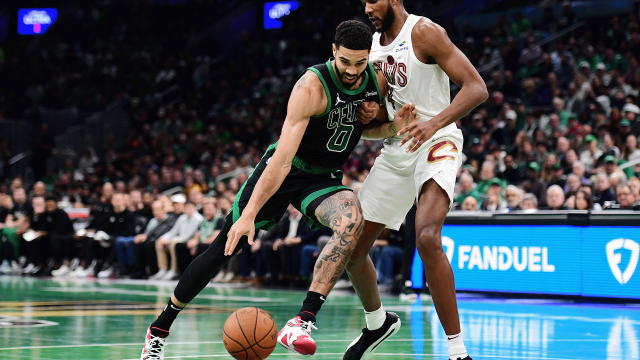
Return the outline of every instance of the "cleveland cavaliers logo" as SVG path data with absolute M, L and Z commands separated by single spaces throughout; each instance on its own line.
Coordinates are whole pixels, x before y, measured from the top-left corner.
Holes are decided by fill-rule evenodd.
M 432 146 L 429 150 L 427 159 L 428 163 L 433 163 L 446 160 L 451 160 L 455 161 L 455 157 L 450 155 L 436 156 L 439 151 L 447 147 L 451 147 L 450 152 L 458 153 L 459 152 L 455 144 L 452 141 L 446 140 L 438 143 Z
M 393 56 L 389 55 L 387 58 L 387 62 L 379 62 L 378 64 L 382 70 L 383 74 L 390 85 L 397 85 L 401 87 L 405 87 L 408 82 L 407 72 L 407 68 L 406 64 L 396 60 Z

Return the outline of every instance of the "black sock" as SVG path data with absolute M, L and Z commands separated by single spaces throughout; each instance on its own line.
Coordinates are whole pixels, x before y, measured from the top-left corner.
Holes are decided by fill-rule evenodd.
M 314 323 L 316 322 L 316 316 L 324 302 L 326 301 L 326 297 L 318 292 L 308 291 L 307 296 L 303 303 L 302 307 L 298 314 L 302 320 L 308 322 L 310 321 Z
M 175 305 L 170 299 L 168 303 L 165 307 L 162 312 L 155 321 L 151 324 L 151 332 L 156 336 L 161 336 L 166 337 L 171 326 L 174 321 L 179 313 L 183 309 Z

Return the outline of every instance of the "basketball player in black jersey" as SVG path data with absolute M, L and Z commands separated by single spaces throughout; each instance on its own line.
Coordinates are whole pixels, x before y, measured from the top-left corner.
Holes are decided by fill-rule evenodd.
M 194 260 L 182 276 L 168 304 L 154 323 L 149 327 L 141 360 L 164 360 L 164 348 L 170 327 L 181 309 L 201 291 L 220 268 L 247 243 L 253 244 L 256 229 L 270 229 L 283 215 L 289 204 L 301 211 L 313 229 L 328 226 L 334 234 L 317 260 L 312 283 L 300 311 L 278 334 L 278 342 L 289 350 L 305 355 L 313 355 L 317 346 L 309 334 L 315 327 L 316 316 L 331 289 L 344 270 L 364 226 L 364 221 L 358 199 L 351 190 L 342 185 L 342 173 L 337 169 L 344 165 L 362 135 L 372 138 L 384 138 L 392 135 L 416 117 L 414 107 L 408 103 L 396 114 L 393 121 L 368 131 L 367 125 L 357 119 L 356 110 L 361 103 L 367 101 L 381 103 L 387 91 L 387 84 L 382 73 L 368 62 L 372 39 L 372 33 L 368 26 L 358 21 L 345 21 L 337 27 L 333 49 L 334 59 L 307 69 L 296 83 L 290 97 L 287 113 L 279 141 L 270 146 L 238 194 L 222 230 L 206 252 Z M 399 327 L 399 320 L 396 315 L 392 325 Z

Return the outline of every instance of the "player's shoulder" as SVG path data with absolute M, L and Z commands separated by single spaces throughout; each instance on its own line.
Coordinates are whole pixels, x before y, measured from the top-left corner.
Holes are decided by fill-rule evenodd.
M 434 22 L 429 19 L 422 17 L 418 21 L 412 30 L 412 38 L 421 42 L 436 42 L 440 40 L 445 37 L 448 37 L 446 30 L 441 26 Z
M 324 92 L 324 86 L 320 77 L 319 73 L 311 69 L 315 68 L 308 68 L 299 78 L 294 87 L 294 91 L 301 90 L 308 91 L 313 93 L 319 91 Z

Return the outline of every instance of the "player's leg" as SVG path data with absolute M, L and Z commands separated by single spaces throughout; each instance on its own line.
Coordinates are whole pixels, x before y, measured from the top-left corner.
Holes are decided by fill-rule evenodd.
M 164 359 L 164 347 L 166 343 L 166 338 L 169 334 L 169 329 L 179 313 L 209 282 L 215 273 L 229 261 L 232 256 L 225 256 L 224 252 L 228 233 L 233 223 L 230 216 L 219 234 L 206 251 L 199 256 L 188 266 L 177 285 L 170 300 L 156 320 L 152 323 L 148 330 L 145 344 L 140 360 Z M 247 242 L 247 238 L 243 236 L 234 252 L 234 256 Z
M 454 360 L 466 358 L 468 356 L 462 342 L 457 304 L 453 271 L 441 244 L 441 233 L 445 218 L 449 210 L 450 199 L 446 192 L 441 188 L 435 180 L 431 179 L 423 185 L 420 196 L 416 216 L 416 246 L 425 268 L 426 278 L 437 313 L 448 339 L 453 340 L 460 339 L 459 344 L 453 348 L 450 343 L 450 355 Z
M 346 268 L 347 272 L 364 308 L 366 325 L 361 335 L 352 342 L 345 353 L 344 360 L 368 359 L 379 346 L 381 342 L 398 332 L 401 325 L 399 317 L 395 314 L 386 312 L 382 305 L 378 291 L 376 270 L 369 254 L 375 241 L 386 227 L 398 229 L 404 220 L 405 215 L 414 202 L 414 177 L 411 171 L 398 171 L 396 166 L 389 166 L 385 154 L 378 157 L 375 164 L 360 191 L 358 196 L 362 204 L 363 214 L 366 220 L 363 233 L 358 240 L 356 247 Z
M 322 201 L 315 211 L 315 218 L 323 225 L 328 227 L 333 231 L 333 235 L 319 256 L 314 269 L 313 281 L 310 287 L 301 309 L 297 316 L 287 322 L 287 325 L 278 333 L 278 342 L 283 346 L 291 351 L 306 355 L 315 354 L 316 344 L 310 336 L 311 329 L 315 329 L 316 316 L 329 293 L 342 273 L 356 245 L 357 238 L 361 235 L 364 225 L 364 221 L 359 201 L 352 191 L 340 191 Z

